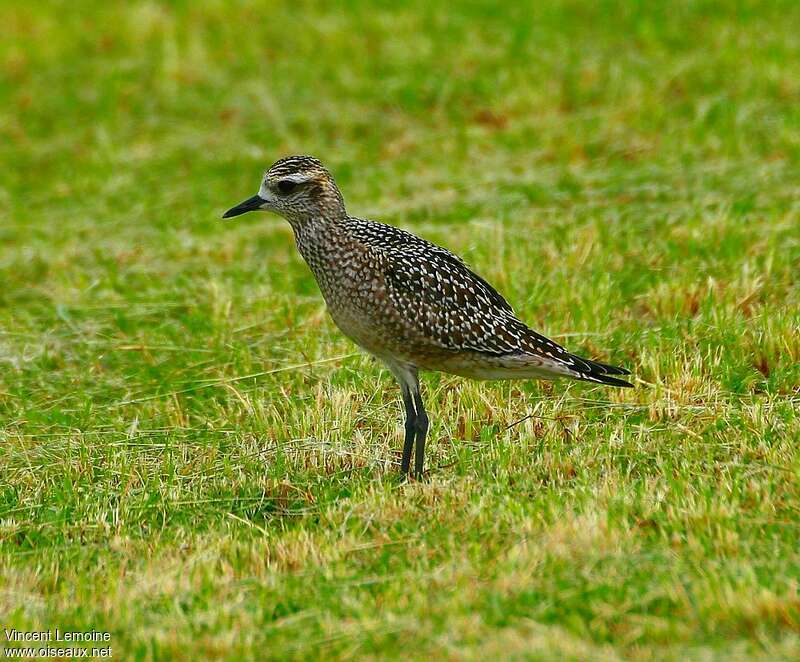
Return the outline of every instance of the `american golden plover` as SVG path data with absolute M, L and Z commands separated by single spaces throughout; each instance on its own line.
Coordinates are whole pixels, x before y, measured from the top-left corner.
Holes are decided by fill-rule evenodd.
M 630 375 L 628 370 L 579 357 L 529 328 L 517 318 L 510 305 L 488 282 L 470 270 L 458 256 L 443 248 L 403 230 L 380 223 L 349 216 L 336 182 L 319 160 L 309 156 L 291 156 L 277 161 L 265 174 L 257 194 L 225 212 L 223 219 L 258 210 L 276 212 L 291 224 L 299 251 L 315 276 L 332 317 L 343 333 L 387 366 L 399 383 L 406 414 L 404 447 L 401 466 L 403 473 L 409 473 L 412 449 L 416 449 L 414 475 L 422 475 L 425 443 L 429 422 L 420 392 L 418 370 L 436 370 L 476 379 L 554 379 L 563 377 L 628 388 L 632 384 L 609 375 Z

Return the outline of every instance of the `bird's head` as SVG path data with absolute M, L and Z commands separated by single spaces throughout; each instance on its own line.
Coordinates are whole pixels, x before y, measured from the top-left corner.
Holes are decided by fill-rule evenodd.
M 318 218 L 338 219 L 346 215 L 344 201 L 331 175 L 318 159 L 310 156 L 289 156 L 274 163 L 267 171 L 264 176 L 257 194 L 225 212 L 222 218 L 229 218 L 251 211 L 261 210 L 274 212 L 282 216 L 294 225 Z

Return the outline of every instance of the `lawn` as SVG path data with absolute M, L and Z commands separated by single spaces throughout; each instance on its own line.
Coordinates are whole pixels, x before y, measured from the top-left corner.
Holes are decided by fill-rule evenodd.
M 0 3 L 0 472 L 0 627 L 22 630 L 103 630 L 117 659 L 271 658 L 798 659 L 800 646 L 800 2 L 756 1 L 467 3 L 425 2 Z M 285 220 L 255 213 L 223 222 L 221 212 L 254 193 L 264 168 L 290 153 L 314 153 L 335 173 L 351 213 L 407 228 L 460 254 L 507 297 L 522 319 L 576 352 L 633 369 L 636 389 L 611 389 L 579 383 L 475 382 L 427 373 L 422 382 L 432 423 L 424 481 L 398 480 L 403 421 L 399 392 L 390 375 L 336 331 Z

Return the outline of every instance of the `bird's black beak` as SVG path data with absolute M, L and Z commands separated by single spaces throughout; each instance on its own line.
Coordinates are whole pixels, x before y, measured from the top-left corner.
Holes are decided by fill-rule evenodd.
M 254 211 L 260 209 L 263 204 L 268 201 L 257 195 L 255 195 L 230 209 L 223 214 L 223 219 L 229 218 L 243 214 L 250 211 Z

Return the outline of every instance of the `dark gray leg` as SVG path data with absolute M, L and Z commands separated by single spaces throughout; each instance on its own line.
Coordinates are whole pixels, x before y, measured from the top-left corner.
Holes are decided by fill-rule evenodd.
M 412 365 L 390 362 L 386 363 L 399 383 L 406 414 L 405 425 L 405 436 L 401 466 L 401 470 L 404 475 L 409 475 L 412 450 L 416 447 L 415 458 L 414 477 L 421 478 L 423 470 L 425 441 L 429 423 L 420 394 L 419 380 L 416 367 Z
M 415 461 L 415 469 L 414 474 L 417 479 L 421 478 L 423 473 L 425 443 L 429 425 L 429 421 L 419 390 L 419 386 L 417 383 L 417 388 L 414 393 L 414 402 L 416 410 L 416 438 Z
M 414 404 L 414 400 L 410 390 L 405 383 L 401 383 L 401 391 L 406 414 L 405 427 L 405 435 L 401 467 L 401 471 L 404 475 L 409 472 L 410 466 L 411 455 L 417 431 L 417 416 Z

